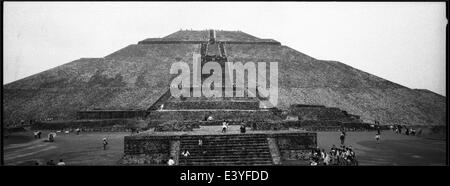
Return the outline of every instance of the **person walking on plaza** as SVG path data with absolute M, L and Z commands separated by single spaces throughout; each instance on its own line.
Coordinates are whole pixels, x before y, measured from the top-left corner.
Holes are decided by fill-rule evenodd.
M 50 142 L 54 142 L 54 139 L 56 135 L 56 133 L 52 132 L 48 135 L 48 141 Z
M 342 131 L 340 137 L 340 141 L 342 146 L 343 145 L 345 141 L 345 133 L 346 132 Z
M 38 131 L 34 131 L 34 139 L 37 139 L 38 137 Z
M 105 151 L 108 144 L 107 139 L 108 138 L 103 138 L 103 148 Z
M 64 159 L 60 159 L 58 163 L 57 164 L 58 166 L 62 166 L 66 165 L 64 161 L 62 160 Z
M 377 142 L 378 143 L 379 143 L 381 132 L 380 134 L 380 130 L 378 130 L 375 136 L 375 138 Z
M 52 160 L 51 160 L 47 162 L 46 165 L 50 165 L 51 166 L 55 165 L 54 161 Z

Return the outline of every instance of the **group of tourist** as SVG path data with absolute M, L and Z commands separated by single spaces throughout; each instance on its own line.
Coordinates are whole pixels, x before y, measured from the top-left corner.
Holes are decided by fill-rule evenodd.
M 54 165 L 59 166 L 64 166 L 67 164 L 62 160 L 64 159 L 60 159 L 58 163 L 56 163 L 52 160 L 47 161 L 45 165 L 50 166 L 56 166 Z M 39 162 L 35 162 L 35 165 L 40 165 Z
M 55 141 L 56 133 L 55 132 L 51 132 L 48 134 L 48 138 L 44 141 L 47 142 L 54 142 Z
M 392 126 L 391 129 L 397 134 L 402 134 L 402 130 L 404 129 L 404 134 L 409 136 L 410 135 L 415 136 L 416 134 L 416 130 L 413 128 L 409 128 L 405 125 L 401 126 L 403 125 L 395 125 L 397 126 Z M 422 130 L 419 130 L 417 133 L 419 136 L 422 132 Z
M 358 165 L 356 158 L 355 152 L 353 150 L 351 146 L 345 147 L 347 146 L 341 145 L 339 149 L 334 145 L 333 144 L 329 153 L 325 152 L 325 150 L 323 149 L 318 148 L 313 150 L 312 155 L 310 161 L 310 165 L 314 166 L 321 165 L 330 166 L 334 165 L 339 166 L 345 166 Z
M 221 133 L 226 133 L 228 129 L 229 125 L 229 122 L 225 121 L 222 123 L 222 129 Z M 242 122 L 241 121 L 240 129 L 240 133 L 246 133 L 246 125 Z
M 41 137 L 42 132 L 40 131 L 34 131 L 34 138 L 36 139 L 40 139 Z

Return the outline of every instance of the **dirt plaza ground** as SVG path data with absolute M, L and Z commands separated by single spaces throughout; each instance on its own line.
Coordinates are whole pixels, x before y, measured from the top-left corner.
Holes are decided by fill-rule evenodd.
M 117 165 L 117 163 L 123 155 L 123 136 L 131 135 L 129 132 L 98 132 L 82 133 L 78 135 L 74 133 L 66 134 L 59 132 L 53 143 L 43 141 L 49 131 L 44 131 L 41 139 L 34 139 L 31 131 L 27 132 L 13 133 L 4 140 L 4 163 L 7 165 L 34 165 L 37 160 L 41 165 L 50 160 L 58 161 L 63 158 L 67 165 Z M 375 132 L 347 132 L 347 137 L 345 141 L 345 145 L 351 145 L 355 151 L 360 165 L 422 165 L 426 166 L 431 165 L 445 165 L 446 158 L 446 142 L 443 140 L 436 140 L 413 136 L 400 135 L 390 131 L 383 131 L 379 144 L 375 140 Z M 317 135 L 319 147 L 324 149 L 328 152 L 333 144 L 339 146 L 339 132 L 318 132 Z M 199 133 L 220 133 L 220 126 L 210 126 L 199 129 Z M 108 138 L 109 144 L 106 150 L 103 150 L 102 141 L 104 137 Z M 238 126 L 231 126 L 229 133 L 238 133 Z

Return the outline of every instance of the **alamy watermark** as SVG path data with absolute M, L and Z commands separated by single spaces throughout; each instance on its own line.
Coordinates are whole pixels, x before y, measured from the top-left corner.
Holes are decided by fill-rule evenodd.
M 220 63 L 213 61 L 208 62 L 201 66 L 201 58 L 199 54 L 193 54 L 192 71 L 192 84 L 191 81 L 191 70 L 189 64 L 185 62 L 177 62 L 173 63 L 170 70 L 170 74 L 180 74 L 172 80 L 170 87 L 171 95 L 178 99 L 180 96 L 187 97 L 234 97 L 245 97 L 245 91 L 248 97 L 254 97 L 265 98 L 260 101 L 259 108 L 269 108 L 276 107 L 278 100 L 278 62 L 269 62 L 269 86 L 267 83 L 267 62 L 247 62 L 244 64 L 241 62 L 224 62 Z M 205 75 L 212 74 L 201 82 L 201 74 Z M 247 71 L 247 81 L 245 81 L 245 71 Z M 221 69 L 223 65 L 226 69 Z

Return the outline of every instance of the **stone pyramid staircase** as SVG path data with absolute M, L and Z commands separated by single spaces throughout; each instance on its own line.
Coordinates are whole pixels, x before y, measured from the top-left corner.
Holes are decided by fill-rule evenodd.
M 179 164 L 182 165 L 208 165 L 215 166 L 238 165 L 272 165 L 273 162 L 266 136 L 257 134 L 223 134 L 221 135 L 191 136 L 185 136 L 181 137 Z M 186 158 L 180 154 L 185 150 L 188 150 L 191 155 Z M 201 147 L 197 144 L 200 138 L 203 142 L 203 146 Z

